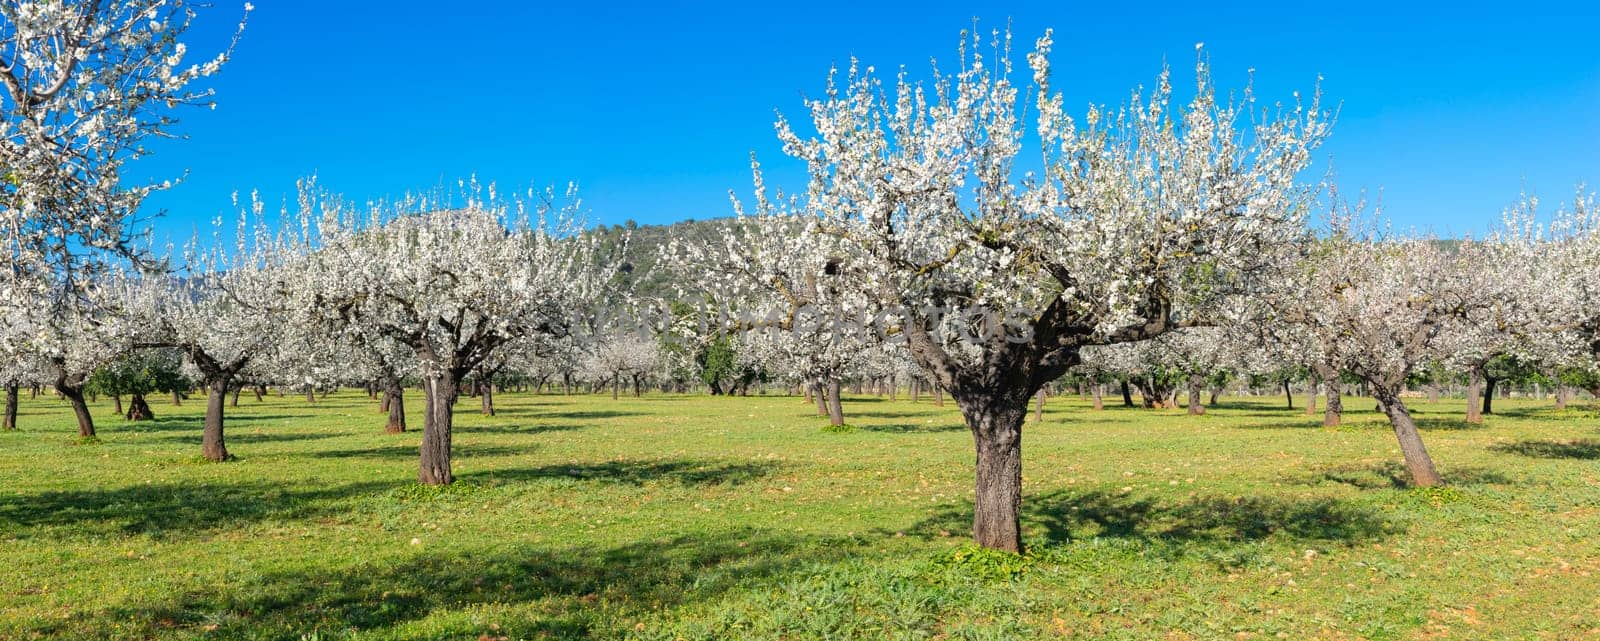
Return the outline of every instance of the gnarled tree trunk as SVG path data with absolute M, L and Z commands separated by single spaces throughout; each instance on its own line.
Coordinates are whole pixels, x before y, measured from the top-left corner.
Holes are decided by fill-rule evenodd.
M 423 438 L 420 450 L 419 472 L 418 479 L 420 483 L 430 485 L 443 485 L 452 483 L 454 479 L 451 467 L 451 433 L 453 425 L 452 409 L 458 395 L 458 382 L 451 372 L 440 372 L 424 377 L 425 401 L 425 417 Z
M 1482 419 L 1480 399 L 1483 387 L 1483 377 L 1481 368 L 1473 367 L 1469 375 L 1469 381 L 1466 392 L 1466 422 L 1470 424 L 1482 424 Z
M 1187 413 L 1191 415 L 1201 415 L 1205 414 L 1205 408 L 1201 403 L 1201 399 L 1204 388 L 1205 377 L 1198 375 L 1191 375 L 1188 380 Z
M 954 392 L 967 423 L 973 434 L 976 453 L 974 518 L 973 533 L 975 542 L 982 547 L 1018 553 L 1022 552 L 1020 524 L 1022 429 L 1027 412 L 1028 395 L 1021 390 L 995 395 Z
M 826 389 L 827 405 L 827 414 L 830 421 L 830 425 L 836 426 L 840 426 L 844 424 L 844 418 L 842 409 L 841 390 L 841 382 L 836 378 L 828 378 Z
M 1136 407 L 1132 399 L 1129 383 L 1126 379 L 1123 379 L 1120 384 L 1120 389 L 1123 400 L 1124 407 Z
M 227 393 L 231 385 L 231 377 L 221 376 L 210 381 L 207 397 L 207 405 L 202 434 L 202 452 L 204 457 L 212 461 L 220 462 L 229 460 L 231 456 L 226 449 L 224 434 L 224 409 Z
M 5 398 L 3 418 L 0 418 L 0 430 L 10 431 L 16 429 L 16 419 L 18 410 L 19 396 L 19 386 L 15 384 L 9 384 L 5 386 Z
M 133 394 L 126 415 L 126 419 L 130 421 L 135 421 L 152 420 L 155 418 L 153 412 L 148 403 L 146 397 L 142 394 Z
M 56 390 L 71 403 L 75 414 L 79 430 L 79 436 L 86 438 L 96 436 L 93 420 L 84 398 L 82 382 L 64 374 L 58 374 L 55 383 Z
M 383 403 L 388 414 L 388 419 L 385 429 L 386 433 L 404 433 L 407 427 L 405 418 L 403 394 L 405 388 L 396 380 L 391 380 L 386 383 L 386 388 L 383 394 Z
M 1399 442 L 1406 467 L 1411 475 L 1413 485 L 1420 487 L 1429 487 L 1443 484 L 1424 445 L 1414 421 L 1399 395 L 1397 391 L 1382 385 L 1374 385 L 1374 392 L 1391 424 Z
M 1340 425 L 1342 421 L 1342 401 L 1341 392 L 1337 379 L 1325 382 L 1326 405 L 1323 422 L 1323 427 L 1335 427 Z

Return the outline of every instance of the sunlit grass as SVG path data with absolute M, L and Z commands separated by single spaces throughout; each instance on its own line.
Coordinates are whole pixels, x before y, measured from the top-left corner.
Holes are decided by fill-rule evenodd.
M 1396 443 L 1367 400 L 1350 399 L 1346 426 L 1331 430 L 1276 399 L 1229 399 L 1206 415 L 1114 408 L 1095 413 L 1080 399 L 1052 399 L 1044 423 L 1025 428 L 1025 529 L 1032 552 L 1021 560 L 968 547 L 973 454 L 955 408 L 863 397 L 846 401 L 849 431 L 830 432 L 803 399 L 499 395 L 500 415 L 483 418 L 469 398 L 457 409 L 456 487 L 415 487 L 417 433 L 386 435 L 375 402 L 346 391 L 312 406 L 299 398 L 244 399 L 229 419 L 228 445 L 239 461 L 218 465 L 199 460 L 199 398 L 177 408 L 157 403 L 158 422 L 126 423 L 100 405 L 100 443 L 77 443 L 67 405 L 52 398 L 24 399 L 19 432 L 0 434 L 0 638 L 226 639 L 821 638 L 1402 639 L 1600 638 L 1600 419 L 1586 406 L 1556 412 L 1547 402 L 1501 400 L 1481 428 L 1458 421 L 1461 400 L 1414 405 L 1449 488 L 1405 489 Z

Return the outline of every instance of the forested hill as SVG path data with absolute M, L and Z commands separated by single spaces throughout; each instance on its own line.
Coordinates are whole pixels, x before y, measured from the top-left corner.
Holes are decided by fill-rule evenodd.
M 727 217 L 704 220 L 691 219 L 664 225 L 639 225 L 631 220 L 619 225 L 598 225 L 591 232 L 600 235 L 602 246 L 600 255 L 604 260 L 621 262 L 618 277 L 620 284 L 642 297 L 671 299 L 675 297 L 675 282 L 682 282 L 657 264 L 660 252 L 674 237 L 682 240 L 708 238 L 718 233 L 734 219 Z

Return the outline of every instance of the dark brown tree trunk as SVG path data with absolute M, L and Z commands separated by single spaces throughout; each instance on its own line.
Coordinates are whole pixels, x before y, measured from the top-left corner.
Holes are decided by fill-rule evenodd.
M 242 384 L 240 385 L 235 385 L 231 388 L 230 397 L 230 407 L 238 407 L 239 398 L 242 392 L 243 386 Z
M 388 414 L 388 419 L 385 429 L 386 433 L 405 433 L 407 427 L 405 418 L 403 394 L 405 388 L 395 380 L 388 383 L 386 389 L 383 393 L 383 403 Z
M 987 398 L 965 401 L 958 396 L 967 422 L 974 436 L 976 453 L 974 518 L 973 537 L 981 547 L 1017 553 L 1023 552 L 1020 525 L 1021 475 L 1021 440 L 1023 423 L 1027 413 L 1028 397 L 1012 398 Z
M 254 397 L 256 402 L 263 402 L 263 397 L 265 390 L 265 386 L 260 385 L 253 386 Z
M 1136 407 L 1132 399 L 1129 383 L 1126 379 L 1122 379 L 1120 386 L 1120 389 L 1123 400 L 1124 407 Z
M 827 403 L 827 412 L 830 421 L 830 425 L 837 426 L 841 426 L 845 423 L 842 409 L 841 388 L 841 384 L 839 380 L 835 378 L 830 378 L 827 383 L 826 389 Z
M 425 417 L 423 438 L 420 450 L 419 482 L 428 485 L 444 485 L 452 483 L 454 479 L 451 467 L 451 433 L 453 425 L 452 409 L 459 393 L 455 376 L 448 371 L 424 378 L 425 394 Z
M 1380 385 L 1373 385 L 1374 391 L 1384 410 L 1398 439 L 1406 466 L 1411 475 L 1413 485 L 1420 487 L 1439 486 L 1442 482 L 1426 449 L 1415 424 L 1406 407 L 1397 392 Z
M 14 385 L 5 386 L 5 413 L 0 419 L 0 429 L 9 432 L 16 429 L 16 395 L 19 391 L 19 385 Z
M 1480 398 L 1483 386 L 1483 379 L 1481 368 L 1473 367 L 1469 373 L 1469 380 L 1466 390 L 1466 422 L 1470 424 L 1481 424 L 1482 420 Z
M 801 384 L 801 386 L 805 401 L 809 404 L 814 402 L 812 390 L 813 388 L 811 385 Z
M 492 383 L 487 380 L 482 380 L 480 384 L 481 413 L 485 416 L 495 416 L 495 411 L 493 403 L 493 395 L 494 393 Z
M 389 412 L 392 397 L 391 393 L 393 386 L 390 384 L 386 383 L 384 389 L 381 393 L 379 405 L 379 411 L 383 413 Z
M 820 380 L 812 383 L 812 398 L 814 402 L 818 416 L 827 416 L 828 412 L 828 405 L 825 390 Z
M 212 381 L 209 386 L 206 413 L 204 419 L 202 441 L 202 452 L 204 457 L 212 461 L 220 462 L 229 460 L 231 457 L 226 448 L 224 434 L 224 408 L 226 396 L 232 380 L 224 376 Z
M 88 407 L 84 400 L 83 387 L 81 383 L 75 385 L 68 382 L 65 377 L 58 377 L 55 385 L 57 392 L 70 401 L 74 411 L 78 425 L 80 437 L 88 438 L 96 436 L 93 420 Z
M 125 414 L 121 396 L 120 394 L 112 394 L 114 415 L 121 416 Z
M 898 390 L 898 382 L 892 375 L 886 379 L 885 385 L 886 384 L 889 400 L 892 402 L 897 400 Z
M 1317 404 L 1317 400 L 1321 390 L 1320 381 L 1314 377 L 1308 382 L 1307 391 L 1307 397 L 1305 405 L 1305 414 L 1307 417 L 1316 415 Z
M 305 389 L 305 399 L 307 403 L 315 403 L 317 400 L 315 396 L 315 390 L 314 386 L 307 385 Z
M 1104 384 L 1097 382 L 1091 385 L 1092 399 L 1092 406 L 1094 410 L 1099 411 L 1104 409 L 1103 398 Z
M 172 406 L 182 406 L 182 393 L 180 390 L 174 389 L 171 393 Z
M 1496 387 L 1499 379 L 1492 377 L 1486 377 L 1484 391 L 1482 398 L 1481 415 L 1490 415 L 1493 413 L 1492 408 L 1492 402 L 1496 391 Z
M 1209 395 L 1207 405 L 1214 408 L 1218 403 L 1218 399 L 1220 392 L 1220 388 L 1213 387 L 1209 389 Z
M 1195 375 L 1191 375 L 1188 382 L 1187 407 L 1187 413 L 1191 415 L 1201 415 L 1205 414 L 1205 408 L 1201 402 L 1205 379 L 1203 376 Z
M 153 420 L 154 416 L 153 411 L 150 407 L 144 394 L 134 394 L 131 399 L 128 410 L 126 414 L 126 420 L 133 421 Z
M 1326 405 L 1323 422 L 1323 427 L 1335 427 L 1340 425 L 1342 421 L 1342 402 L 1341 391 L 1337 380 L 1325 382 Z
M 5 400 L 3 417 L 0 417 L 0 430 L 11 431 L 16 429 L 16 419 L 18 410 L 19 398 L 19 386 L 15 384 L 10 384 L 5 386 Z
M 1287 379 L 1282 381 L 1282 387 L 1285 394 L 1288 409 L 1292 410 L 1295 409 L 1293 403 L 1293 398 L 1291 384 Z

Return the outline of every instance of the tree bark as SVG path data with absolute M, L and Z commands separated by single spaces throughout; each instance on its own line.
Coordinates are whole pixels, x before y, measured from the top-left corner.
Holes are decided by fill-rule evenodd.
M 79 430 L 79 436 L 86 438 L 96 436 L 93 419 L 84 398 L 82 383 L 71 383 L 65 375 L 57 377 L 55 384 L 57 392 L 70 401 L 75 414 Z
M 386 384 L 386 388 L 383 394 L 383 403 L 388 414 L 388 418 L 385 429 L 385 433 L 405 433 L 407 427 L 405 418 L 403 394 L 405 388 L 396 380 L 391 380 Z
M 264 386 L 258 384 L 258 385 L 253 386 L 254 397 L 256 402 L 263 402 L 263 395 L 265 390 Z
M 944 391 L 942 386 L 936 383 L 934 384 L 935 398 L 935 407 L 944 407 Z
M 1104 384 L 1097 382 L 1091 385 L 1093 409 L 1099 411 L 1104 409 L 1103 398 L 1104 388 Z
M 1291 410 L 1295 409 L 1293 403 L 1293 396 L 1290 382 L 1286 379 L 1281 382 L 1285 395 L 1288 409 Z
M 1337 380 L 1325 382 L 1326 405 L 1323 422 L 1323 427 L 1335 427 L 1340 425 L 1342 421 L 1342 402 L 1341 391 Z
M 970 399 L 957 395 L 967 422 L 973 433 L 976 451 L 974 520 L 973 531 L 974 540 L 982 547 L 1016 553 L 1022 553 L 1020 522 L 1021 477 L 1021 431 L 1027 412 L 1028 397 Z
M 315 396 L 315 390 L 314 386 L 308 384 L 305 389 L 305 399 L 307 403 L 315 403 L 317 400 Z
M 423 438 L 420 450 L 419 472 L 418 479 L 420 483 L 428 485 L 443 485 L 452 483 L 454 479 L 451 468 L 451 432 L 453 424 L 452 409 L 459 393 L 454 375 L 447 371 L 425 377 L 425 417 Z
M 1490 415 L 1493 413 L 1492 408 L 1492 403 L 1499 379 L 1492 377 L 1486 377 L 1484 391 L 1482 398 L 1481 415 Z
M 16 420 L 18 409 L 19 397 L 19 386 L 15 384 L 10 384 L 5 386 L 5 400 L 3 418 L 0 418 L 0 430 L 8 431 L 12 431 L 16 429 Z
M 1188 382 L 1187 409 L 1187 413 L 1191 415 L 1201 415 L 1205 414 L 1205 407 L 1201 404 L 1201 400 L 1204 387 L 1205 378 L 1198 375 L 1191 375 Z
M 202 455 L 212 461 L 220 462 L 229 460 L 231 457 L 226 448 L 224 434 L 224 406 L 228 390 L 231 385 L 231 378 L 224 376 L 210 382 L 207 397 L 207 405 L 203 428 L 202 443 Z
M 1566 409 L 1570 392 L 1569 388 L 1563 385 L 1556 388 L 1555 393 L 1555 409 L 1560 410 Z M 10 390 L 9 394 L 14 394 L 14 385 Z
M 479 384 L 480 386 L 481 411 L 484 416 L 495 416 L 495 411 L 493 403 L 493 384 L 487 380 L 481 380 Z
M 242 384 L 232 386 L 230 394 L 230 400 L 229 407 L 238 407 L 239 398 L 242 392 L 243 386 Z
M 844 424 L 844 418 L 842 409 L 841 388 L 840 381 L 836 378 L 829 378 L 826 386 L 827 406 L 827 412 L 831 425 L 836 426 L 840 426 Z
M 182 394 L 180 390 L 175 389 L 171 391 L 172 405 L 175 406 L 182 406 Z
M 1307 388 L 1307 396 L 1305 406 L 1305 414 L 1307 417 L 1316 415 L 1317 405 L 1317 400 L 1320 392 L 1321 384 L 1314 376 L 1309 382 Z
M 1128 381 L 1124 378 L 1121 382 L 1121 392 L 1124 407 L 1136 407 L 1132 399 L 1131 392 Z
M 1474 367 L 1469 375 L 1469 382 L 1466 392 L 1466 422 L 1470 424 L 1481 424 L 1482 420 L 1480 400 L 1483 384 L 1483 377 L 1480 368 Z
M 389 383 L 386 382 L 380 396 L 379 407 L 379 411 L 382 413 L 386 413 L 390 412 L 390 407 L 392 398 L 391 394 L 393 386 Z
M 146 397 L 142 394 L 133 394 L 126 415 L 126 419 L 130 421 L 135 421 L 152 420 L 155 418 L 153 412 L 148 403 Z
M 1042 386 L 1035 394 L 1036 399 L 1035 422 L 1042 423 L 1044 419 L 1044 410 L 1046 399 L 1046 390 Z
M 120 394 L 112 394 L 114 415 L 121 416 L 125 414 L 122 400 Z
M 1374 385 L 1374 389 L 1398 439 L 1406 466 L 1411 475 L 1413 485 L 1420 487 L 1429 487 L 1441 485 L 1442 481 L 1437 472 L 1433 462 L 1424 445 L 1414 421 L 1397 393 L 1381 385 Z

